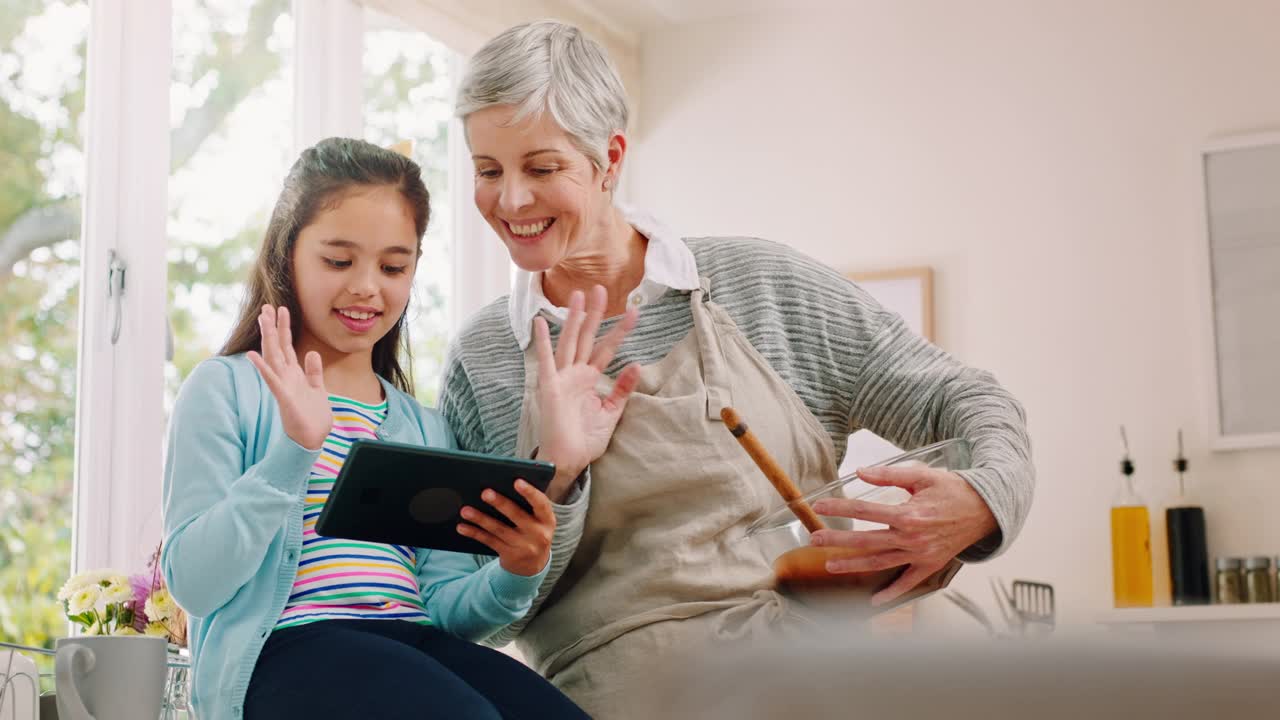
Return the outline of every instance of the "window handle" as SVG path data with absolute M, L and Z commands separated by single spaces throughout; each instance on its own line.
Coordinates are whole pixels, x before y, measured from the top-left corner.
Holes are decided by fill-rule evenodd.
M 111 345 L 117 344 L 121 330 L 123 306 L 123 297 L 125 290 L 125 278 L 127 266 L 114 249 L 109 251 L 108 276 L 108 296 L 111 300 L 114 313 L 113 327 L 111 337 Z

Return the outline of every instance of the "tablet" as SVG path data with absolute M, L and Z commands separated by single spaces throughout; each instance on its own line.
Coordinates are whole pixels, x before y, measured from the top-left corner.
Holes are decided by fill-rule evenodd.
M 515 480 L 521 478 L 544 492 L 554 476 L 556 467 L 548 462 L 379 441 L 358 440 L 354 442 L 317 521 L 316 531 L 318 535 L 493 556 L 497 554 L 486 546 L 457 532 L 462 506 L 469 506 L 511 525 L 501 513 L 480 498 L 483 490 L 492 489 L 531 512 L 530 504 L 514 489 Z

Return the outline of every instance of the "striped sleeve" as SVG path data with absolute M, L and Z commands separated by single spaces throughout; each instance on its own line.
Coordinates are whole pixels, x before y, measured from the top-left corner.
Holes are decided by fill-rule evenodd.
M 1002 553 L 1018 535 L 1029 510 L 1034 490 L 1034 473 L 1024 410 L 1017 400 L 988 372 L 969 367 L 909 329 L 900 317 L 880 306 L 870 295 L 835 271 L 794 251 L 782 250 L 792 268 L 791 273 L 775 271 L 775 277 L 790 275 L 800 281 L 794 291 L 778 292 L 782 310 L 778 318 L 788 346 L 797 355 L 787 361 L 798 391 L 817 415 L 837 414 L 845 436 L 863 427 L 906 449 L 952 438 L 965 438 L 972 446 L 972 469 L 959 472 L 987 503 L 1000 530 L 963 552 L 960 559 L 971 562 L 989 559 Z
M 967 550 L 960 558 L 966 561 L 986 560 L 1003 552 L 1018 535 L 1029 509 L 1034 487 L 1034 476 L 1024 410 L 1017 400 L 987 372 L 965 366 L 906 328 L 901 318 L 886 312 L 853 388 L 850 425 L 865 427 L 903 447 L 915 447 L 948 438 L 966 438 L 972 447 L 972 469 L 959 472 L 981 496 L 994 515 L 1000 530 Z
M 483 452 L 485 448 L 479 408 L 466 370 L 461 360 L 460 351 L 456 342 L 448 352 L 445 371 L 438 394 L 437 408 L 452 432 L 458 448 L 475 452 Z
M 960 555 L 966 562 L 987 559 L 1004 551 L 1019 533 L 1032 501 L 1034 478 L 1024 412 L 1016 400 L 988 373 L 970 368 L 910 331 L 898 316 L 882 307 L 866 292 L 832 268 L 784 245 L 755 238 L 691 238 L 700 273 L 711 276 L 712 298 L 726 308 L 751 343 L 790 386 L 830 434 L 838 459 L 844 455 L 848 435 L 863 427 L 906 449 L 945 439 L 964 438 L 973 446 L 973 469 L 960 473 L 988 504 L 1000 530 Z

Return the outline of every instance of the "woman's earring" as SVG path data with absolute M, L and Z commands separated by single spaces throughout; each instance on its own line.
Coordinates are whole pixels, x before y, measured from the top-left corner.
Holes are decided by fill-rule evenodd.
M 604 180 L 603 185 L 603 190 L 608 191 L 612 188 L 612 177 L 607 176 Z

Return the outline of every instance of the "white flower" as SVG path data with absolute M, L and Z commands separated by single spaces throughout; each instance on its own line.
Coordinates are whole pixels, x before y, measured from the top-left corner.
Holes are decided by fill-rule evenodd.
M 87 577 L 88 573 L 80 573 L 68 579 L 59 591 L 57 595 L 58 600 L 67 601 L 75 592 L 87 586 L 97 585 L 91 578 Z
M 57 599 L 64 602 L 68 600 L 73 594 L 84 585 L 77 576 L 68 579 L 60 589 L 57 594 Z
M 77 615 L 93 610 L 99 601 L 101 594 L 101 589 L 96 585 L 89 585 L 76 590 L 67 600 L 67 606 L 68 614 L 73 615 Z
M 112 569 L 84 571 L 68 579 L 58 593 L 58 599 L 65 601 L 78 590 L 86 586 L 99 586 L 103 583 L 122 577 L 124 584 L 128 584 L 127 576 Z
M 110 635 L 117 636 L 136 636 L 140 634 L 131 626 L 125 626 L 117 627 Z
M 149 622 L 144 631 L 145 635 L 152 637 L 168 637 L 169 632 L 166 626 L 159 622 Z
M 162 622 L 173 618 L 176 610 L 176 605 L 167 590 L 158 589 L 147 598 L 144 609 L 149 621 Z
M 102 589 L 102 594 L 107 603 L 118 603 L 123 604 L 133 600 L 133 591 L 126 578 L 124 578 L 124 582 L 120 583 L 115 579 L 111 580 L 107 586 Z

